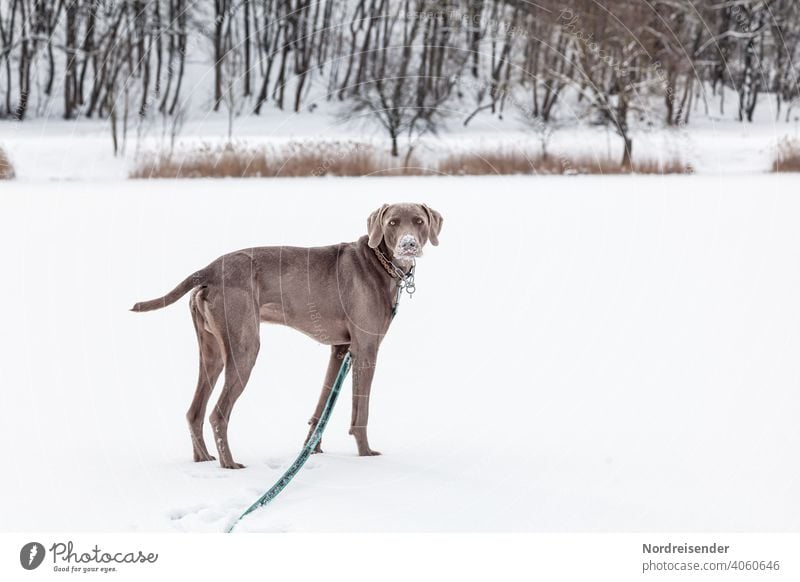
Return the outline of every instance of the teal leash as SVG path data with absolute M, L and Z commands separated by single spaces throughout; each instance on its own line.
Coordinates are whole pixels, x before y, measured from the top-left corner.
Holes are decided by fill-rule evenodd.
M 301 469 L 320 441 L 341 390 L 342 385 L 350 370 L 352 363 L 352 354 L 348 351 L 345 355 L 319 420 L 312 434 L 298 456 L 292 464 L 277 481 L 226 529 L 224 533 L 231 533 L 235 527 L 243 518 L 257 509 L 265 506 L 281 493 Z M 414 280 L 414 267 L 404 275 L 396 266 L 395 268 L 403 275 L 399 277 L 396 299 L 391 312 L 391 320 L 397 314 L 401 294 L 405 290 L 411 297 L 415 291 Z
M 344 358 L 322 413 L 314 431 L 299 455 L 292 464 L 276 482 L 273 486 L 269 489 L 245 511 L 226 529 L 226 533 L 231 533 L 235 526 L 246 516 L 257 509 L 266 505 L 281 493 L 303 466 L 321 439 L 326 426 L 340 392 L 343 383 L 351 367 L 352 357 L 348 350 Z

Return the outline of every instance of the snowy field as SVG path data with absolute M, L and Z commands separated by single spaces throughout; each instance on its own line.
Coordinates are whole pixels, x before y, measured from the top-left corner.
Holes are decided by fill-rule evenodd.
M 324 374 L 329 349 L 289 329 L 262 325 L 262 350 L 249 385 L 234 410 L 229 434 L 241 471 L 222 470 L 215 462 L 194 464 L 185 416 L 196 382 L 198 351 L 185 299 L 165 310 L 140 315 L 126 311 L 136 301 L 157 297 L 221 253 L 253 245 L 319 245 L 355 239 L 364 232 L 367 214 L 384 201 L 424 200 L 446 217 L 439 247 L 429 249 L 418 265 L 418 294 L 404 302 L 381 351 L 373 391 L 369 440 L 384 456 L 360 459 L 348 431 L 349 381 L 322 442 L 325 454 L 315 456 L 274 504 L 244 520 L 240 528 L 253 531 L 800 531 L 800 204 L 798 176 L 755 175 L 673 177 L 293 179 L 170 182 L 93 181 L 31 182 L 27 160 L 19 166 L 20 180 L 0 185 L 0 253 L 5 271 L 0 288 L 5 331 L 0 338 L 5 477 L 0 482 L 0 522 L 5 531 L 219 531 L 273 482 L 299 452 Z

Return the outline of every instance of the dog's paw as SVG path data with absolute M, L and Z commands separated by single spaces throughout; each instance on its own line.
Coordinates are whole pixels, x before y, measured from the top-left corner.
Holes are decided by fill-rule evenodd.
M 227 469 L 241 469 L 245 468 L 245 465 L 235 462 L 232 462 L 228 463 L 221 463 L 221 467 Z
M 365 451 L 359 451 L 359 456 L 377 456 L 381 455 L 381 452 L 375 450 L 369 449 Z

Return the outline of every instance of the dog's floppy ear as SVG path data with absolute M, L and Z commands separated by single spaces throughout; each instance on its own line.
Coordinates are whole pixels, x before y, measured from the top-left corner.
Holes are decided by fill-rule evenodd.
M 439 245 L 438 236 L 440 234 L 443 222 L 443 218 L 441 214 L 424 204 L 421 204 L 422 207 L 428 216 L 430 227 L 429 238 L 432 245 L 437 246 Z
M 386 210 L 389 206 L 388 204 L 384 204 L 378 209 L 371 213 L 368 219 L 367 223 L 369 239 L 367 244 L 371 248 L 376 248 L 381 242 L 383 238 L 383 217 Z

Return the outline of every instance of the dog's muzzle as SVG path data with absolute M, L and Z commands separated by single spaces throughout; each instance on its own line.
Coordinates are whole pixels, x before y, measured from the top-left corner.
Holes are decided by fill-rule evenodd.
M 397 244 L 395 252 L 395 256 L 401 258 L 413 258 L 421 255 L 421 248 L 417 242 L 416 238 L 410 234 L 404 234 L 400 239 Z

